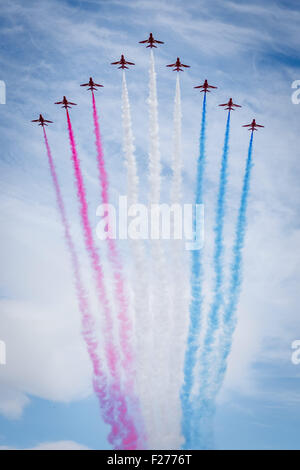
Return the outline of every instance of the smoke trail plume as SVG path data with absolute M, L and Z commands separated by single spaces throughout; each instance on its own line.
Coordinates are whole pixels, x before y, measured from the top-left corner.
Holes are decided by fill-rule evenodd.
M 118 317 L 120 325 L 120 340 L 123 356 L 122 365 L 127 374 L 127 378 L 132 381 L 126 384 L 133 388 L 133 363 L 133 354 L 131 346 L 132 332 L 132 327 L 130 319 L 128 315 L 128 301 L 125 293 L 125 289 L 120 258 L 114 239 L 108 236 L 106 240 L 108 245 L 109 254 L 109 258 L 113 266 L 115 286 L 115 292 L 119 307 Z M 101 194 L 102 198 L 102 203 L 106 205 L 109 204 L 108 187 L 108 180 L 103 153 L 98 117 L 94 94 L 92 91 L 93 108 L 93 112 L 95 132 L 97 153 L 97 159 L 101 186 L 102 190 Z M 108 232 L 109 234 L 111 225 L 109 219 L 109 213 L 107 213 L 106 217 L 108 228 Z
M 107 378 L 102 367 L 102 358 L 99 357 L 98 343 L 95 337 L 95 328 L 94 319 L 91 313 L 86 294 L 81 277 L 78 258 L 70 231 L 65 209 L 58 180 L 54 162 L 45 129 L 43 126 L 44 139 L 47 152 L 49 166 L 56 197 L 59 212 L 64 231 L 65 240 L 71 260 L 71 264 L 74 278 L 77 298 L 81 315 L 82 333 L 92 365 L 93 371 L 93 385 L 94 391 L 98 399 L 105 422 L 111 426 L 111 432 L 109 436 L 109 442 L 113 445 L 117 445 L 119 441 L 121 432 L 118 421 L 114 420 L 113 405 L 111 400 L 108 395 L 108 387 Z
M 169 421 L 170 448 L 178 449 L 182 446 L 181 427 L 181 411 L 179 390 L 183 380 L 183 373 L 184 353 L 187 330 L 188 312 L 188 292 L 187 273 L 185 267 L 185 244 L 183 238 L 171 240 L 171 247 L 169 264 L 171 271 L 169 275 L 171 287 L 171 304 L 172 314 L 170 318 L 169 333 L 168 344 L 169 342 L 169 389 L 168 393 L 169 407 L 172 411 Z M 181 133 L 182 122 L 180 85 L 179 74 L 177 74 L 174 105 L 173 126 L 172 178 L 170 200 L 171 204 L 178 205 L 181 211 L 182 195 L 182 156 Z M 174 218 L 171 219 L 171 234 L 173 234 L 175 229 Z
M 185 441 L 184 448 L 191 448 L 191 428 L 193 420 L 192 391 L 193 390 L 195 375 L 194 377 L 199 341 L 199 335 L 202 323 L 202 310 L 203 300 L 202 283 L 203 277 L 202 254 L 201 250 L 192 250 L 191 283 L 191 298 L 189 328 L 184 364 L 184 380 L 181 392 L 182 420 L 182 431 Z M 203 181 L 206 158 L 205 152 L 206 132 L 206 94 L 204 92 L 201 124 L 199 154 L 197 165 L 197 176 L 195 204 L 203 204 Z M 193 227 L 196 232 L 196 221 L 194 217 Z
M 121 260 L 116 245 L 115 240 L 108 235 L 106 239 L 109 255 L 109 259 L 113 267 L 113 273 L 115 285 L 115 293 L 119 308 L 118 314 L 120 343 L 122 352 L 122 359 L 121 364 L 125 374 L 125 390 L 131 398 L 131 404 L 134 408 L 133 413 L 137 419 L 139 406 L 133 398 L 135 391 L 135 371 L 133 363 L 134 360 L 132 347 L 133 333 L 132 323 L 128 313 L 128 297 L 125 293 L 125 284 L 123 278 Z M 100 182 L 102 191 L 101 192 L 102 202 L 105 206 L 109 204 L 108 188 L 109 184 L 106 170 L 100 131 L 99 122 L 94 93 L 92 90 L 92 98 L 94 125 L 94 129 L 96 140 L 97 158 Z M 108 233 L 109 235 L 111 226 L 109 218 L 109 211 L 104 215 L 106 216 Z M 139 449 L 145 445 L 140 440 Z
M 160 199 L 161 171 L 160 151 L 159 144 L 159 136 L 158 113 L 158 105 L 156 83 L 156 77 L 154 55 L 151 49 L 150 56 L 149 87 L 149 96 L 148 100 L 149 108 L 149 168 L 150 196 L 149 198 L 151 203 L 159 203 Z
M 144 242 L 139 239 L 130 239 L 130 247 L 134 266 L 133 267 L 134 303 L 135 344 L 137 368 L 137 379 L 138 391 L 145 420 L 145 424 L 148 436 L 152 434 L 154 430 L 151 428 L 152 422 L 152 407 L 150 391 L 150 378 L 152 373 L 151 352 L 151 339 L 150 335 L 144 333 L 150 331 L 152 325 L 149 315 L 149 300 L 148 277 L 145 268 L 147 262 L 146 260 Z M 123 136 L 123 146 L 127 171 L 127 193 L 129 206 L 138 203 L 139 182 L 132 129 L 130 105 L 125 72 L 123 72 L 122 87 L 122 114 Z
M 181 202 L 182 198 L 182 169 L 183 165 L 182 162 L 181 133 L 182 119 L 181 102 L 181 98 L 180 83 L 179 74 L 177 74 L 176 85 L 175 98 L 174 102 L 173 125 L 173 141 L 172 164 L 172 171 L 173 173 L 171 191 L 171 202 Z
M 212 436 L 213 435 L 212 422 L 215 413 L 216 405 L 216 398 L 223 382 L 227 367 L 227 359 L 231 349 L 232 339 L 236 324 L 236 312 L 242 279 L 242 252 L 244 245 L 246 226 L 246 215 L 248 200 L 252 163 L 253 131 L 251 134 L 245 171 L 244 176 L 242 192 L 235 233 L 235 242 L 233 248 L 233 261 L 231 267 L 231 275 L 229 289 L 227 294 L 228 298 L 225 305 L 225 311 L 222 318 L 222 329 L 218 334 L 218 353 L 214 355 L 215 363 L 210 382 L 202 396 L 201 406 L 198 410 L 198 433 L 195 438 L 201 443 L 202 448 L 211 448 Z
M 224 242 L 223 238 L 225 211 L 225 203 L 227 184 L 228 161 L 230 126 L 230 110 L 227 118 L 221 165 L 215 224 L 215 233 L 214 264 L 215 275 L 213 295 L 213 301 L 208 316 L 204 340 L 199 360 L 200 368 L 200 384 L 199 389 L 196 394 L 192 428 L 193 432 L 193 438 L 192 447 L 200 446 L 204 445 L 202 434 L 203 427 L 209 428 L 209 421 L 206 417 L 206 410 L 207 405 L 205 401 L 207 387 L 211 378 L 211 373 L 215 366 L 215 360 L 214 347 L 217 337 L 218 330 L 220 327 L 221 311 L 224 301 L 223 285 L 224 281 Z M 206 430 L 206 440 L 211 440 L 212 438 Z
M 156 413 L 153 424 L 156 430 L 151 434 L 150 448 L 167 448 L 169 440 L 168 427 L 168 420 L 170 414 L 168 410 L 168 398 L 166 393 L 168 380 L 168 332 L 170 312 L 170 298 L 169 287 L 167 281 L 167 273 L 165 255 L 163 247 L 160 240 L 152 239 L 150 243 L 151 257 L 151 274 L 150 306 L 152 321 L 152 331 L 153 335 L 152 352 L 153 363 L 155 366 L 152 371 L 153 382 L 152 397 L 153 402 L 156 406 Z M 148 101 L 149 107 L 149 179 L 150 188 L 149 204 L 159 204 L 160 199 L 161 179 L 161 167 L 159 141 L 158 108 L 156 85 L 156 77 L 154 57 L 153 51 L 151 49 L 150 58 L 149 83 L 149 97 Z
M 120 389 L 120 374 L 118 357 L 113 337 L 113 320 L 104 284 L 103 274 L 98 253 L 96 249 L 92 231 L 89 220 L 88 213 L 88 208 L 82 174 L 76 148 L 75 140 L 68 110 L 66 111 L 69 135 L 70 142 L 78 197 L 80 206 L 80 213 L 86 248 L 90 258 L 96 283 L 98 297 L 104 316 L 104 344 L 105 356 L 111 376 L 112 383 L 111 388 L 116 406 L 119 421 L 122 427 L 122 449 L 135 449 L 138 445 L 138 434 L 134 423 L 128 416 L 128 411 L 125 398 Z
M 235 330 L 237 319 L 236 314 L 238 301 L 242 283 L 242 253 L 244 246 L 247 222 L 247 209 L 250 185 L 251 171 L 253 165 L 252 161 L 253 141 L 253 132 L 252 130 L 249 144 L 248 153 L 245 170 L 241 198 L 235 233 L 235 242 L 233 248 L 233 261 L 231 267 L 231 276 L 228 296 L 228 300 L 226 303 L 224 317 L 223 321 L 224 325 L 224 332 L 221 338 L 221 360 L 219 366 L 218 375 L 216 383 L 216 391 L 218 392 L 221 386 L 226 372 L 228 355 L 230 354 L 233 334 Z

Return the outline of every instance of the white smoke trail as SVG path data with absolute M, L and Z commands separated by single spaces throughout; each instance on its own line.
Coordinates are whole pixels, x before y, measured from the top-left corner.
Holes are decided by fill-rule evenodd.
M 174 105 L 173 124 L 173 141 L 172 164 L 172 170 L 173 174 L 171 190 L 171 202 L 180 203 L 182 199 L 182 153 L 181 131 L 182 123 L 181 98 L 180 84 L 179 75 L 177 72 L 176 88 Z
M 151 258 L 150 307 L 152 319 L 152 357 L 153 367 L 152 374 L 153 378 L 152 397 L 156 412 L 154 418 L 155 433 L 149 437 L 150 447 L 154 449 L 170 448 L 170 430 L 168 425 L 168 421 L 173 410 L 169 408 L 168 391 L 169 341 L 170 295 L 167 279 L 167 273 L 165 255 L 161 241 L 151 239 L 150 248 Z M 148 101 L 149 107 L 149 179 L 150 189 L 149 204 L 159 204 L 160 199 L 161 179 L 161 167 L 159 141 L 158 108 L 156 85 L 156 79 L 154 55 L 151 49 L 150 60 L 149 83 L 149 97 Z
M 150 203 L 159 203 L 160 197 L 161 175 L 161 165 L 160 158 L 159 137 L 158 112 L 158 105 L 156 85 L 156 77 L 154 55 L 151 49 L 150 58 L 149 83 L 149 96 L 148 100 L 149 108 L 149 164 L 150 199 Z
M 180 388 L 183 381 L 183 372 L 184 356 L 189 314 L 188 291 L 189 279 L 186 270 L 186 252 L 183 238 L 176 240 L 171 240 L 170 264 L 171 270 L 169 276 L 171 288 L 172 312 L 169 328 L 169 381 L 169 406 L 172 411 L 170 414 L 171 419 L 169 423 L 172 434 L 172 441 L 170 444 L 175 448 L 180 448 L 183 442 L 181 435 L 181 415 Z M 181 135 L 182 125 L 181 98 L 179 74 L 177 74 L 175 98 L 174 104 L 173 137 L 172 168 L 173 175 L 172 179 L 170 199 L 171 204 L 182 204 L 182 150 Z M 174 218 L 172 218 L 171 233 L 174 233 Z
M 153 411 L 152 407 L 150 379 L 151 375 L 151 337 L 149 333 L 151 328 L 151 322 L 149 308 L 149 301 L 148 280 L 146 266 L 146 259 L 144 243 L 142 240 L 134 240 L 130 239 L 130 246 L 134 264 L 133 269 L 134 313 L 135 343 L 137 367 L 137 388 L 141 404 L 141 407 L 145 422 L 146 432 L 147 435 L 153 435 L 155 431 L 153 427 Z M 130 105 L 125 73 L 124 71 L 122 85 L 122 113 L 123 135 L 123 146 L 127 171 L 127 188 L 128 206 L 138 203 L 139 181 L 135 154 L 134 139 L 132 129 Z

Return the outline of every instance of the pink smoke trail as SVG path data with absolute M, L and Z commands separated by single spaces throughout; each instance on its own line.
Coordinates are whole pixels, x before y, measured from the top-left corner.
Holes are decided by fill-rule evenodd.
M 80 212 L 86 248 L 90 257 L 94 273 L 99 301 L 103 308 L 105 329 L 104 340 L 104 347 L 109 369 L 112 379 L 112 385 L 110 389 L 114 403 L 116 404 L 117 414 L 116 419 L 120 421 L 122 428 L 121 445 L 121 449 L 136 449 L 138 444 L 138 434 L 132 420 L 128 417 L 128 413 L 126 401 L 120 389 L 120 375 L 118 369 L 118 359 L 116 350 L 113 340 L 113 322 L 105 288 L 103 278 L 103 274 L 98 253 L 96 249 L 88 215 L 88 208 L 82 174 L 76 148 L 74 136 L 68 109 L 66 109 L 69 137 L 77 189 L 77 193 L 80 205 Z
M 95 329 L 94 320 L 91 314 L 84 287 L 82 282 L 77 254 L 74 245 L 69 226 L 58 180 L 54 162 L 45 129 L 43 126 L 44 139 L 47 152 L 49 166 L 61 219 L 63 225 L 66 244 L 71 258 L 71 262 L 75 283 L 75 287 L 81 315 L 82 332 L 90 359 L 92 363 L 94 379 L 93 380 L 93 387 L 101 408 L 105 422 L 111 425 L 112 430 L 109 436 L 109 442 L 114 445 L 121 431 L 119 425 L 114 419 L 112 406 L 108 398 L 108 384 L 97 353 L 98 344 L 94 333 Z
M 130 391 L 130 396 L 133 397 L 134 391 L 135 371 L 133 365 L 134 358 L 131 344 L 132 326 L 128 313 L 128 303 L 125 291 L 125 287 L 122 272 L 122 267 L 119 254 L 116 245 L 115 241 L 110 235 L 110 228 L 109 213 L 107 210 L 106 215 L 108 236 L 106 240 L 108 246 L 109 258 L 112 264 L 115 284 L 115 293 L 119 306 L 118 318 L 120 323 L 119 333 L 120 331 L 120 342 L 123 354 L 122 360 L 122 364 L 126 377 L 126 389 Z M 102 203 L 105 205 L 109 204 L 108 186 L 109 188 L 108 178 L 105 165 L 99 122 L 95 98 L 93 90 L 92 91 L 92 100 L 95 138 L 96 138 L 97 159 L 101 189 L 101 193 Z M 138 416 L 138 405 L 136 400 L 134 404 L 136 413 Z
M 126 371 L 132 374 L 133 353 L 130 344 L 130 335 L 132 330 L 132 326 L 128 314 L 128 308 L 127 299 L 125 293 L 124 282 L 122 276 L 122 268 L 114 239 L 108 236 L 106 240 L 108 245 L 109 257 L 114 269 L 114 274 L 116 295 L 120 308 L 118 317 L 121 325 L 120 330 L 120 337 L 122 349 L 124 354 L 123 363 Z M 96 140 L 97 156 L 99 173 L 101 185 L 102 204 L 109 204 L 108 187 L 108 179 L 105 165 L 100 132 L 99 123 L 94 93 L 92 92 L 93 107 L 94 127 Z M 108 233 L 110 233 L 109 213 L 106 213 L 106 218 L 108 222 Z

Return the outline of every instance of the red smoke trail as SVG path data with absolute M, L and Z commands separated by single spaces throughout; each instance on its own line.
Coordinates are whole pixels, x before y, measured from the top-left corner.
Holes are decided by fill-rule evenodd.
M 130 374 L 132 374 L 132 367 L 133 355 L 130 344 L 130 334 L 132 330 L 132 326 L 129 318 L 128 317 L 128 308 L 127 299 L 124 290 L 124 282 L 121 274 L 122 269 L 119 256 L 114 239 L 108 236 L 107 241 L 109 253 L 109 257 L 112 263 L 114 270 L 114 274 L 116 295 L 120 308 L 118 317 L 120 321 L 120 337 L 122 349 L 124 356 L 123 361 L 125 369 Z M 94 94 L 92 91 L 94 125 L 95 131 L 97 152 L 98 166 L 102 192 L 101 190 L 102 202 L 104 204 L 109 204 L 108 189 L 108 179 L 104 159 L 99 124 Z M 109 213 L 106 213 L 106 220 L 108 220 L 108 233 L 110 233 Z
M 138 438 L 137 432 L 133 423 L 128 417 L 127 405 L 124 397 L 120 389 L 120 375 L 118 369 L 118 362 L 117 353 L 113 341 L 113 321 L 103 280 L 103 274 L 98 253 L 96 249 L 90 224 L 88 214 L 88 208 L 82 174 L 76 148 L 74 136 L 68 109 L 66 109 L 69 136 L 72 154 L 72 159 L 77 187 L 77 192 L 80 205 L 80 212 L 83 229 L 86 248 L 90 257 L 95 276 L 98 296 L 103 309 L 105 323 L 104 346 L 109 369 L 113 383 L 110 391 L 115 404 L 117 404 L 117 414 L 116 419 L 119 420 L 122 426 L 122 437 L 121 449 L 136 449 Z
M 132 398 L 134 394 L 134 371 L 133 364 L 134 358 L 131 343 L 132 324 L 128 315 L 128 303 L 125 291 L 124 281 L 122 275 L 122 267 L 119 254 L 116 245 L 115 241 L 110 235 L 110 228 L 109 213 L 107 210 L 105 214 L 107 224 L 108 236 L 106 240 L 108 246 L 109 258 L 112 264 L 115 283 L 115 292 L 119 307 L 118 317 L 120 324 L 119 333 L 120 331 L 120 342 L 123 354 L 122 361 L 122 365 L 126 375 L 126 389 Z M 92 90 L 93 117 L 94 121 L 94 130 L 96 139 L 97 159 L 101 189 L 101 193 L 102 203 L 105 205 L 109 204 L 108 188 L 109 184 L 105 164 L 101 138 L 99 122 L 94 93 Z M 138 408 L 138 404 L 135 402 L 135 408 Z
M 94 379 L 93 380 L 93 387 L 99 402 L 101 409 L 103 413 L 105 422 L 112 426 L 112 431 L 109 437 L 109 441 L 112 445 L 120 433 L 119 425 L 114 421 L 112 407 L 109 402 L 107 396 L 107 381 L 100 362 L 97 352 L 98 344 L 95 339 L 94 330 L 95 326 L 93 317 L 92 317 L 81 278 L 78 258 L 71 235 L 58 180 L 54 163 L 44 126 L 43 129 L 44 137 L 50 170 L 55 192 L 59 211 L 64 230 L 65 239 L 70 254 L 75 283 L 76 292 L 80 309 L 82 326 L 82 332 L 93 368 Z

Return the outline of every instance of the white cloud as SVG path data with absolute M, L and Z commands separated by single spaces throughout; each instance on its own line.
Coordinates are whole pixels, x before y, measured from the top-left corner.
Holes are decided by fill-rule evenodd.
M 6 342 L 6 365 L 1 367 L 0 412 L 8 417 L 19 418 L 23 407 L 29 402 L 27 396 L 32 395 L 51 400 L 68 401 L 85 397 L 91 393 L 91 368 L 81 335 L 80 317 L 72 282 L 72 278 L 61 229 L 55 220 L 55 210 L 49 219 L 49 211 L 39 207 L 30 208 L 22 202 L 6 198 L 6 205 L 2 198 L 2 211 L 3 237 L 12 249 L 2 253 L 2 260 L 7 267 L 2 274 L 2 285 L 7 287 L 7 291 L 12 291 L 18 300 L 8 298 L 0 300 L 0 337 Z M 24 214 L 28 215 L 26 223 L 23 219 Z M 87 275 L 87 282 L 91 281 Z

